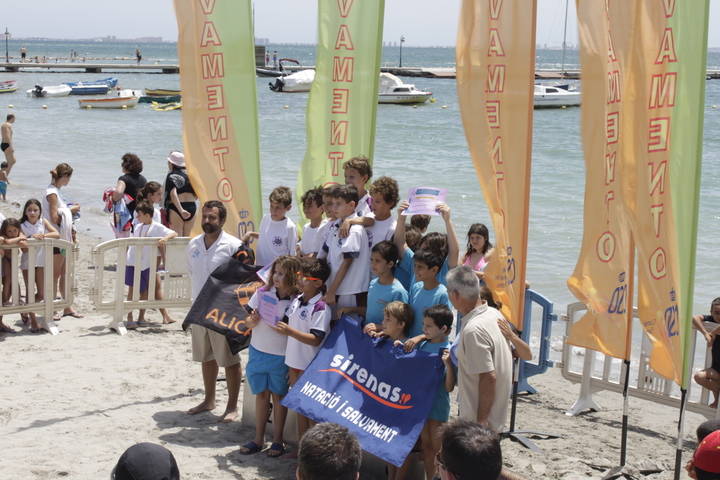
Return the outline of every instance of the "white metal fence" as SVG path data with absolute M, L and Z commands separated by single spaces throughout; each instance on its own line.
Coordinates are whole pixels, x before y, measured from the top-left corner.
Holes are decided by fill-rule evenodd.
M 592 392 L 606 390 L 622 393 L 624 379 L 623 361 L 592 350 L 573 346 L 564 342 L 562 357 L 562 374 L 567 380 L 581 384 L 580 396 L 566 414 L 576 415 L 585 410 L 599 408 L 592 398 Z M 634 317 L 629 394 L 635 397 L 679 408 L 680 404 L 680 390 L 676 384 L 658 375 L 651 369 L 649 364 L 652 345 L 644 331 L 635 312 Z M 720 409 L 713 409 L 709 407 L 710 392 L 691 380 L 688 390 L 687 410 L 710 417 L 720 418 Z M 688 367 L 691 374 L 697 370 L 709 367 L 711 360 L 711 351 L 706 348 L 705 354 L 696 359 L 696 348 L 705 348 L 706 341 L 693 329 L 693 340 L 689 359 L 693 360 Z M 566 316 L 567 324 L 565 340 L 567 340 L 571 326 L 581 318 L 587 307 L 581 302 L 568 305 Z
M 109 314 L 113 317 L 109 327 L 121 335 L 126 333 L 125 315 L 130 311 L 137 309 L 182 308 L 191 306 L 191 286 L 185 251 L 189 241 L 187 237 L 169 239 L 163 252 L 159 249 L 158 242 L 159 238 L 120 238 L 101 243 L 93 248 L 92 257 L 94 272 L 94 281 L 90 295 L 97 311 Z M 125 271 L 128 264 L 127 252 L 131 246 L 135 247 L 130 263 L 136 266 L 142 263 L 143 249 L 149 258 L 148 296 L 147 300 L 140 300 L 140 288 L 134 288 L 132 298 L 128 300 L 125 291 Z M 163 299 L 157 299 L 155 295 L 156 273 L 162 280 Z M 138 287 L 141 283 L 141 268 L 135 268 L 132 283 Z M 163 259 L 161 264 L 154 260 L 159 257 Z
M 3 245 L 1 250 L 10 251 L 9 272 L 5 272 L 4 278 L 8 278 L 10 282 L 10 298 L 7 303 L 0 306 L 0 315 L 35 313 L 39 324 L 42 328 L 54 335 L 59 334 L 59 329 L 53 320 L 54 312 L 71 306 L 76 292 L 75 281 L 75 266 L 77 254 L 77 247 L 68 241 L 57 239 L 27 239 L 27 248 L 16 245 Z M 65 289 L 61 293 L 62 299 L 55 299 L 53 284 L 54 270 L 53 264 L 54 249 L 59 249 L 65 257 L 64 269 L 65 273 Z M 43 274 L 44 298 L 36 298 L 35 291 L 36 267 L 44 267 Z M 22 275 L 20 267 L 22 255 L 26 255 L 28 276 L 27 285 L 21 284 Z M 42 250 L 44 254 L 44 265 L 36 265 L 37 255 Z

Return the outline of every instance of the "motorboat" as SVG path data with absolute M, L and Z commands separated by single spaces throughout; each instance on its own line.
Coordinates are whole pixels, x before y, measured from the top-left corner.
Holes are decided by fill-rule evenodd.
M 166 104 L 179 102 L 181 99 L 181 95 L 158 96 L 154 96 L 142 95 L 139 100 L 139 103 L 151 103 Z
M 272 91 L 277 92 L 295 93 L 300 92 L 309 92 L 315 77 L 315 69 L 306 69 L 287 75 L 276 78 L 275 82 L 270 82 L 269 87 Z
M 10 81 L 4 81 L 0 82 L 0 93 L 11 93 L 16 91 L 17 89 L 17 81 L 13 80 L 8 80 Z
M 534 108 L 560 108 L 576 106 L 580 106 L 581 102 L 581 93 L 576 90 L 571 90 L 569 85 L 546 85 L 534 84 Z
M 145 89 L 145 95 L 151 97 L 170 96 L 181 95 L 181 91 L 172 89 Z
M 108 77 L 108 78 L 91 81 L 69 82 L 65 83 L 71 87 L 79 85 L 106 85 L 110 88 L 116 88 L 118 81 L 118 77 Z
M 135 107 L 138 104 L 139 96 L 129 95 L 131 96 L 109 96 L 105 98 L 82 99 L 78 100 L 80 108 L 93 109 L 126 109 Z
M 42 98 L 47 97 L 59 97 L 68 96 L 72 90 L 70 86 L 63 84 L 64 85 L 48 86 L 44 87 L 36 84 L 35 88 L 27 90 L 26 93 L 28 97 Z
M 379 86 L 378 103 L 383 104 L 417 104 L 424 103 L 432 97 L 432 92 L 418 90 L 413 84 L 405 84 L 395 75 L 388 73 L 381 73 Z
M 102 95 L 107 94 L 110 88 L 107 84 L 98 84 L 94 83 L 90 84 L 78 83 L 74 85 L 69 85 L 71 89 L 70 95 Z

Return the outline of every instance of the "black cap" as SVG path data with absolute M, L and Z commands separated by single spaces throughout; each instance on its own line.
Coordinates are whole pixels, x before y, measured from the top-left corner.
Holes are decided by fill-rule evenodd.
M 122 455 L 112 473 L 111 478 L 114 480 L 180 480 L 178 467 L 174 457 L 170 451 L 164 447 L 153 443 L 139 443 L 127 449 Z

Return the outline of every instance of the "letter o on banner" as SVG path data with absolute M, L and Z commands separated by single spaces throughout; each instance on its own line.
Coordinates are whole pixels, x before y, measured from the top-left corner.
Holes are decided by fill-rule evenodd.
M 218 183 L 217 188 L 217 194 L 218 200 L 224 202 L 228 202 L 232 201 L 233 195 L 233 190 L 231 181 L 227 177 L 223 177 Z
M 655 279 L 659 279 L 663 278 L 666 274 L 666 256 L 665 252 L 662 247 L 658 247 L 651 255 L 649 259 L 649 266 L 651 274 Z
M 609 262 L 614 256 L 616 248 L 616 240 L 614 236 L 610 231 L 606 231 L 599 237 L 596 246 L 596 253 L 600 261 L 605 262 Z

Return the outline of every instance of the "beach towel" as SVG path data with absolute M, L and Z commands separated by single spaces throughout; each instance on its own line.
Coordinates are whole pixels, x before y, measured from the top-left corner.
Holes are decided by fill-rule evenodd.
M 103 193 L 102 199 L 105 204 L 103 211 L 112 214 L 111 227 L 116 235 L 125 232 L 130 232 L 132 228 L 132 216 L 126 205 L 134 200 L 131 196 L 126 194 L 118 201 L 113 201 L 112 195 L 115 191 L 114 188 L 108 188 Z

